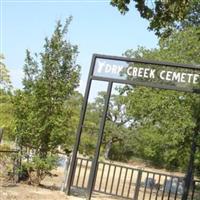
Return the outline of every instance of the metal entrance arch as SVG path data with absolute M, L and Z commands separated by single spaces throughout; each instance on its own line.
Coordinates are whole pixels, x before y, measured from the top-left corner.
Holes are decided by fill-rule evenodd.
M 129 58 L 94 54 L 92 60 L 87 83 L 86 87 L 85 94 L 80 117 L 79 125 L 77 131 L 77 135 L 75 143 L 66 185 L 66 193 L 70 195 L 71 186 L 72 186 L 74 178 L 77 159 L 77 154 L 79 147 L 82 130 L 91 86 L 92 80 L 106 81 L 108 83 L 106 96 L 103 113 L 100 124 L 99 131 L 98 139 L 96 147 L 95 153 L 90 172 L 89 179 L 87 187 L 87 199 L 90 200 L 91 196 L 94 186 L 97 173 L 98 161 L 99 156 L 100 148 L 102 141 L 104 129 L 108 107 L 113 83 L 121 83 L 133 85 L 137 85 L 156 88 L 181 91 L 185 92 L 200 93 L 200 69 L 198 66 L 190 65 L 176 64 L 172 63 L 151 61 L 134 59 Z M 191 181 L 192 181 L 193 167 L 195 148 L 195 139 L 192 144 L 190 161 L 185 181 L 184 191 L 182 196 L 182 200 L 187 200 L 188 195 Z

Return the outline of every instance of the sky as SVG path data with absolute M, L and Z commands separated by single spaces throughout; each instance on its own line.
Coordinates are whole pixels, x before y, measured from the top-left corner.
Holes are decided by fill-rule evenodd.
M 79 90 L 82 94 L 84 92 L 92 56 L 93 53 L 120 56 L 128 49 L 137 49 L 138 46 L 144 46 L 148 48 L 156 48 L 158 41 L 154 33 L 147 30 L 148 22 L 140 17 L 138 11 L 135 9 L 133 4 L 131 4 L 130 11 L 125 15 L 121 15 L 118 10 L 110 5 L 109 0 L 92 0 L 72 1 L 64 0 L 60 1 L 38 0 L 31 0 L 27 1 L 23 0 L 0 0 L 1 11 L 0 14 L 1 19 L 0 32 L 0 50 L 5 57 L 5 63 L 10 72 L 11 80 L 14 88 L 22 88 L 21 82 L 23 75 L 23 68 L 25 56 L 25 50 L 28 49 L 34 54 L 42 51 L 45 37 L 50 37 L 55 27 L 56 22 L 60 19 L 63 23 L 68 16 L 73 16 L 73 19 L 69 27 L 69 31 L 67 36 L 67 40 L 74 45 L 78 45 L 79 53 L 77 60 L 77 63 L 81 65 L 81 78 Z

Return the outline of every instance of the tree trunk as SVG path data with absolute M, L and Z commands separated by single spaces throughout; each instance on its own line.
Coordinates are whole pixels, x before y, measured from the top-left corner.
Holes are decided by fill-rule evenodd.
M 109 155 L 113 142 L 113 141 L 111 138 L 107 144 L 106 143 L 105 150 L 104 157 L 107 161 L 109 159 Z
M 3 128 L 0 128 L 0 143 L 1 143 L 3 136 Z

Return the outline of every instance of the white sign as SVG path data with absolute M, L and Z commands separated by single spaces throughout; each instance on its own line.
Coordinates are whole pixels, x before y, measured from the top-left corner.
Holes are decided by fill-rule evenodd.
M 144 80 L 145 79 L 159 81 L 157 80 L 168 82 L 182 83 L 195 84 L 199 83 L 200 75 L 200 74 L 188 72 L 188 69 L 184 70 L 183 68 L 179 69 L 179 71 L 172 71 L 172 67 L 161 66 L 157 67 L 159 66 L 154 67 L 147 64 L 144 64 L 148 66 L 142 67 L 136 67 L 132 62 L 130 66 L 129 63 L 122 61 L 117 61 L 102 59 L 97 59 L 95 66 L 95 67 L 94 75 L 100 76 L 104 76 L 112 78 L 127 79 L 127 78 L 140 79 Z

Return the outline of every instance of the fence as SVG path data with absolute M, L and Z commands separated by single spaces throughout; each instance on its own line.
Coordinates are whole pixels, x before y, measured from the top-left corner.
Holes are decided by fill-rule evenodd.
M 110 195 L 123 198 L 137 200 L 181 200 L 183 192 L 183 177 L 173 176 L 166 174 L 137 169 L 129 167 L 110 163 L 98 162 L 98 169 L 95 184 L 93 191 Z M 73 182 L 73 187 L 84 189 L 87 189 L 87 187 L 91 165 L 92 165 L 92 161 L 87 159 L 79 158 L 77 159 L 75 175 Z M 200 200 L 200 181 L 194 181 L 191 185 L 191 189 L 188 200 Z
M 197 181 L 193 181 L 193 185 L 192 189 L 191 200 L 200 200 L 200 179 L 199 181 L 195 180 Z

